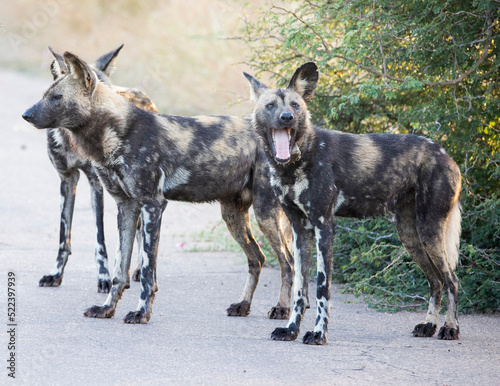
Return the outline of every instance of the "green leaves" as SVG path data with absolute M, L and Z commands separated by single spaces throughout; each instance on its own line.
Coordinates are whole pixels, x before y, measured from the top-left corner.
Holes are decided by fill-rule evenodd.
M 398 93 L 396 91 L 390 90 L 384 93 L 386 99 L 388 100 L 392 100 L 397 98 L 398 97 Z
M 367 98 L 371 98 L 374 99 L 378 98 L 381 87 L 380 85 L 375 84 L 367 82 L 361 85 L 359 89 Z

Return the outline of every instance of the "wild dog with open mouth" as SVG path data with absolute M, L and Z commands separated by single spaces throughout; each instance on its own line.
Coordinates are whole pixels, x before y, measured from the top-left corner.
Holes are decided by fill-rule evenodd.
M 62 127 L 61 132 L 82 158 L 90 160 L 100 179 L 117 203 L 119 240 L 111 291 L 103 306 L 91 306 L 84 314 L 91 317 L 112 317 L 119 299 L 126 285 L 135 230 L 139 216 L 142 221 L 142 244 L 140 248 L 143 261 L 140 275 L 141 294 L 137 310 L 129 313 L 123 320 L 128 323 L 145 323 L 149 320 L 154 296 L 153 288 L 162 215 L 168 200 L 195 202 L 220 201 L 223 217 L 231 233 L 247 255 L 249 271 L 245 287 L 239 302 L 231 305 L 227 311 L 229 316 L 246 316 L 249 312 L 251 302 L 265 258 L 251 232 L 248 210 L 253 201 L 255 214 L 260 227 L 278 256 L 282 270 L 282 282 L 278 304 L 271 311 L 270 318 L 284 318 L 288 316 L 292 281 L 291 256 L 285 242 L 285 236 L 280 227 L 281 210 L 276 198 L 268 188 L 268 164 L 258 146 L 249 119 L 216 116 L 184 117 L 155 114 L 140 109 L 120 96 L 111 88 L 99 80 L 94 70 L 86 63 L 67 51 L 63 59 L 68 70 L 67 74 L 57 79 L 45 93 L 42 99 L 23 114 L 23 118 L 38 128 Z
M 303 270 L 299 267 L 310 260 L 313 241 L 316 237 L 317 263 L 317 316 L 314 330 L 305 334 L 302 341 L 307 344 L 325 344 L 327 340 L 327 326 L 329 315 L 332 266 L 332 247 L 336 216 L 357 217 L 374 216 L 394 210 L 398 233 L 403 244 L 412 258 L 423 271 L 430 284 L 430 300 L 425 323 L 415 325 L 413 336 L 429 337 L 435 334 L 443 287 L 447 290 L 448 303 L 445 323 L 437 335 L 441 339 L 458 339 L 457 298 L 458 280 L 454 272 L 457 262 L 461 220 L 459 199 L 461 183 L 460 169 L 441 146 L 428 139 L 413 135 L 379 134 L 356 135 L 326 130 L 313 126 L 305 103 L 311 99 L 319 78 L 316 64 L 309 62 L 298 68 L 286 89 L 269 89 L 250 75 L 244 74 L 250 82 L 251 97 L 256 103 L 253 122 L 257 134 L 262 138 L 271 170 L 271 185 L 292 225 L 295 263 L 293 299 L 293 309 L 286 328 L 277 328 L 272 334 L 272 340 L 296 340 L 305 307 Z
M 71 232 L 76 190 L 80 174 L 80 170 L 84 172 L 88 179 L 91 192 L 91 202 L 94 214 L 97 231 L 97 237 L 95 249 L 95 260 L 97 268 L 98 292 L 108 293 L 112 285 L 108 269 L 108 260 L 105 242 L 103 224 L 103 189 L 96 172 L 90 161 L 83 158 L 72 149 L 67 137 L 63 134 L 59 128 L 49 128 L 47 132 L 47 148 L 50 159 L 60 178 L 61 210 L 59 249 L 55 264 L 51 272 L 40 279 L 39 285 L 43 287 L 53 287 L 61 284 L 66 264 L 71 253 Z M 123 45 L 102 56 L 91 66 L 100 81 L 110 85 L 109 78 L 115 60 Z M 140 90 L 112 86 L 116 92 L 140 107 L 148 110 L 157 112 L 156 105 Z M 51 70 L 54 80 L 67 74 L 67 68 L 63 58 L 49 47 L 49 49 L 55 58 L 51 66 Z

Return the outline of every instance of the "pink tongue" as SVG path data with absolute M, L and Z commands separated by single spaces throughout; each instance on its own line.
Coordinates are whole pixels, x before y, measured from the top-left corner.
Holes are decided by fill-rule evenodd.
M 289 141 L 288 134 L 286 129 L 275 129 L 274 132 L 275 147 L 276 153 L 276 158 L 282 160 L 286 160 L 290 158 Z

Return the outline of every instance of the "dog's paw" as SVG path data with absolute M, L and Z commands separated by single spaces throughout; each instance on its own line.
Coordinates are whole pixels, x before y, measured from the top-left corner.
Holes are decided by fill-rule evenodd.
M 150 319 L 150 313 L 142 310 L 140 311 L 132 311 L 127 314 L 123 319 L 124 323 L 131 324 L 147 324 Z
M 327 344 L 327 335 L 321 332 L 312 332 L 310 331 L 305 334 L 303 338 L 303 342 L 304 344 L 315 345 L 323 345 Z
M 281 341 L 291 341 L 296 339 L 298 334 L 298 331 L 289 329 L 290 328 L 276 328 L 271 334 L 271 339 Z
M 46 275 L 42 277 L 39 281 L 39 286 L 42 287 L 59 287 L 62 281 L 62 275 L 56 274 L 58 275 Z
M 136 269 L 133 273 L 131 279 L 132 277 L 132 280 L 136 282 L 140 282 L 140 269 Z
M 416 325 L 412 333 L 414 337 L 432 337 L 434 334 L 437 328 L 436 324 L 430 322 L 428 323 L 424 323 Z
M 446 324 L 442 327 L 441 327 L 438 333 L 438 339 L 447 340 L 455 340 L 459 339 L 459 327 L 455 328 L 450 328 L 446 326 Z
M 99 318 L 110 318 L 114 316 L 115 311 L 112 307 L 108 306 L 93 306 L 84 311 L 84 316 L 88 317 Z
M 98 293 L 109 293 L 112 285 L 110 279 L 98 279 L 97 287 Z
M 249 315 L 250 311 L 250 303 L 246 301 L 241 301 L 243 302 L 231 304 L 227 309 L 226 311 L 228 316 L 245 316 Z
M 276 306 L 271 309 L 268 313 L 269 318 L 272 319 L 284 320 L 288 319 L 290 313 L 290 309 L 291 308 L 287 307 Z

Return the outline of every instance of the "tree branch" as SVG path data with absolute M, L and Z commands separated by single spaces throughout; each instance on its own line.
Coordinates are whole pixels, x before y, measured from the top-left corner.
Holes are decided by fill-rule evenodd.
M 271 9 L 277 9 L 285 12 L 292 15 L 295 19 L 299 21 L 303 24 L 315 34 L 320 40 L 324 48 L 327 53 L 331 53 L 331 50 L 324 39 L 323 38 L 318 32 L 306 22 L 302 19 L 295 13 L 291 11 L 281 7 L 276 6 L 272 5 Z
M 455 85 L 461 82 L 470 75 L 486 60 L 492 40 L 492 30 L 494 24 L 492 20 L 491 15 L 487 15 L 486 20 L 488 27 L 485 32 L 487 38 L 481 39 L 486 41 L 479 59 L 464 73 L 457 78 L 451 80 L 430 82 L 428 81 L 421 81 L 422 84 L 429 87 L 440 86 L 448 86 Z M 378 32 L 375 28 L 377 36 L 379 47 L 382 57 L 384 73 L 370 66 L 366 66 L 355 60 L 348 58 L 341 54 L 333 54 L 332 56 L 353 64 L 366 71 L 374 75 L 381 77 L 383 80 L 387 79 L 401 83 L 407 80 L 387 73 L 387 69 L 385 57 Z M 323 47 L 328 54 L 332 54 L 332 51 L 323 37 L 309 24 L 300 17 L 294 12 L 278 6 L 273 5 L 271 9 L 276 9 L 292 15 L 297 20 L 306 26 L 320 40 Z M 373 6 L 375 7 L 375 1 Z

